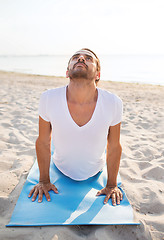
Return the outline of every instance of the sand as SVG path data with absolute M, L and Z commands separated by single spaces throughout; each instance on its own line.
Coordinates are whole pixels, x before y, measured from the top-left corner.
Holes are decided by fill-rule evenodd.
M 141 222 L 141 226 L 63 226 L 41 227 L 18 227 L 6 228 L 5 226 L 9 221 L 16 203 L 29 171 L 36 157 L 35 150 L 35 143 L 38 133 L 38 104 L 40 95 L 44 90 L 67 84 L 68 80 L 61 77 L 52 77 L 14 73 L 1 71 L 0 76 L 0 178 L 0 239 L 4 240 L 11 239 L 24 240 L 31 239 L 35 240 L 44 239 L 60 240 L 65 239 L 69 240 L 86 239 L 93 240 L 120 239 L 124 240 L 131 239 L 164 239 L 164 135 L 164 87 L 160 86 L 110 82 L 101 82 L 98 86 L 117 94 L 121 97 L 124 103 L 124 113 L 121 134 L 121 142 L 123 149 L 122 157 L 120 167 L 120 173 L 122 180 L 122 186 L 126 193 L 134 211 L 135 218 Z

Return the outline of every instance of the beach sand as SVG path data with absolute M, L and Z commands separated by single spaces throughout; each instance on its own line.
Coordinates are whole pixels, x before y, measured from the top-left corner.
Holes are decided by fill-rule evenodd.
M 5 226 L 9 221 L 22 188 L 24 184 L 29 171 L 36 157 L 35 148 L 35 141 L 38 135 L 38 106 L 40 95 L 44 90 L 64 85 L 68 83 L 68 79 L 57 77 L 52 77 L 5 72 L 1 70 L 0 75 L 0 178 L 0 239 L 5 240 L 11 239 L 24 240 L 33 239 L 60 240 L 64 239 L 71 240 L 86 239 L 93 240 L 120 239 L 124 240 L 131 239 L 135 240 L 150 239 L 164 239 L 164 87 L 160 86 L 146 85 L 127 83 L 119 83 L 107 81 L 102 81 L 98 86 L 117 94 L 122 98 L 124 105 L 124 114 L 122 123 L 121 138 L 121 142 L 123 149 L 122 157 L 120 167 L 120 173 L 122 180 L 122 185 L 133 208 L 135 217 L 142 224 L 139 226 L 128 226 L 124 225 L 116 226 L 62 226 L 40 227 L 16 227 L 6 228 Z

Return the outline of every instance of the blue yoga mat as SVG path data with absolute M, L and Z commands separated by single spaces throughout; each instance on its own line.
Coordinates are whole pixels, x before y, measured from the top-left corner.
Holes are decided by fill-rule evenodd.
M 39 175 L 39 171 L 37 161 L 36 161 L 31 169 L 16 205 L 9 223 L 7 226 L 34 226 L 57 225 L 100 225 L 121 224 L 138 225 L 139 223 L 134 221 L 133 214 L 133 210 L 127 198 L 125 192 L 120 188 L 121 182 L 120 176 L 118 173 L 118 186 L 123 193 L 123 199 L 120 205 L 112 206 L 111 198 L 107 204 L 102 204 L 106 195 L 96 196 L 97 191 L 105 187 L 107 179 L 107 174 L 106 165 L 103 170 L 93 177 L 92 177 L 84 181 L 75 181 L 66 176 L 59 171 L 51 159 L 50 170 L 50 176 L 51 182 L 55 184 L 60 194 L 56 194 L 52 191 L 48 192 L 50 193 L 51 201 L 48 203 L 44 195 L 41 203 L 37 203 L 38 197 L 35 202 L 32 202 L 31 198 L 28 198 L 28 195 L 33 186 L 38 183 Z

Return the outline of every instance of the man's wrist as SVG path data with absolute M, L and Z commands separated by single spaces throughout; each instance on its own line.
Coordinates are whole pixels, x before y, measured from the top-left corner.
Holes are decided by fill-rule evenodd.
M 110 188 L 114 188 L 117 187 L 117 184 L 113 185 L 109 184 L 106 184 L 106 187 Z
M 49 178 L 47 179 L 41 179 L 40 177 L 39 182 L 40 183 L 44 183 L 42 184 L 50 183 L 50 179 Z
M 115 181 L 107 180 L 106 188 L 107 187 L 116 187 L 117 185 L 117 181 Z

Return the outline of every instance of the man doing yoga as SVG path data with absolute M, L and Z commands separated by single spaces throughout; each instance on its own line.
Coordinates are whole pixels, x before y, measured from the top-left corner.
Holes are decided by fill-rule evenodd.
M 39 106 L 39 135 L 36 141 L 36 148 L 37 158 L 40 174 L 39 183 L 35 185 L 29 194 L 34 202 L 37 196 L 40 203 L 44 193 L 48 202 L 50 199 L 49 191 L 53 190 L 55 194 L 60 194 L 54 184 L 51 183 L 49 173 L 51 154 L 51 137 L 54 145 L 53 161 L 57 168 L 65 175 L 76 181 L 83 181 L 95 175 L 102 170 L 105 165 L 107 165 L 107 182 L 104 188 L 97 192 L 96 196 L 105 195 L 104 203 L 108 202 L 111 197 L 113 205 L 119 204 L 123 197 L 121 190 L 117 186 L 117 176 L 119 168 L 122 149 L 120 143 L 120 129 L 122 114 L 122 102 L 119 97 L 105 90 L 98 88 L 97 84 L 100 78 L 100 63 L 98 58 L 95 53 L 90 50 L 85 48 L 78 51 L 73 55 L 69 61 L 66 75 L 69 79 L 69 84 L 66 86 L 45 91 L 41 96 Z

